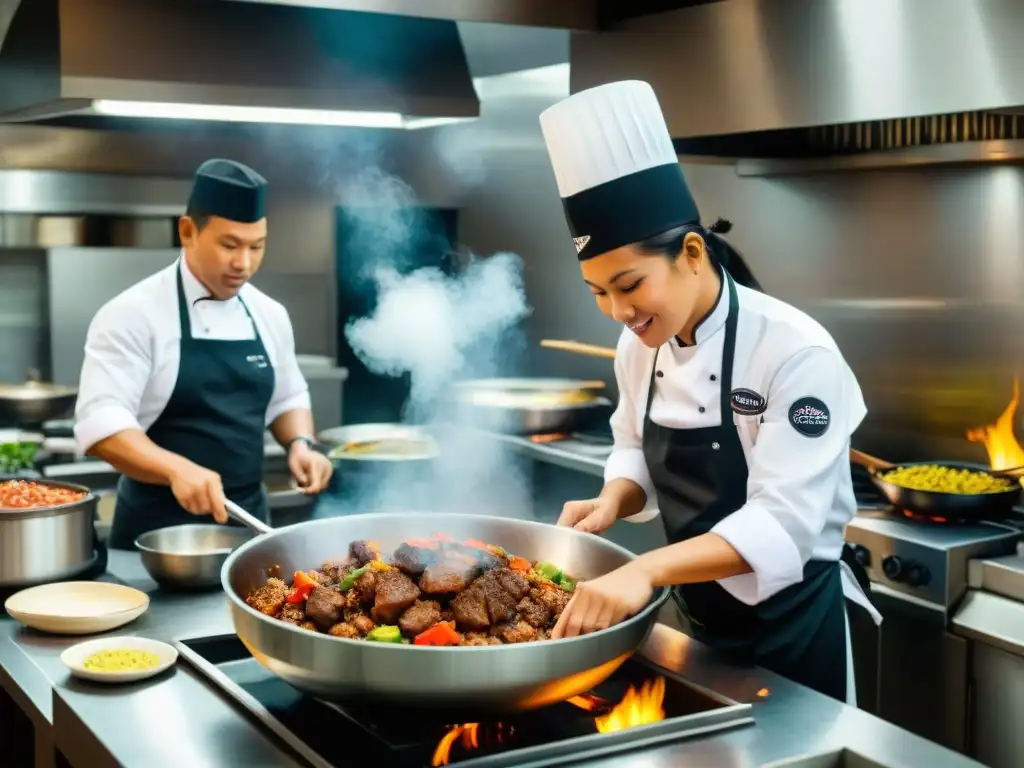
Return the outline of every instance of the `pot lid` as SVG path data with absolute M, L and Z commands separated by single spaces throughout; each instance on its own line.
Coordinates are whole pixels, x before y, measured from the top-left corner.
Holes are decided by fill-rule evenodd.
M 77 395 L 77 388 L 43 382 L 38 370 L 30 369 L 28 373 L 27 380 L 24 384 L 17 384 L 0 382 L 0 398 L 15 400 L 43 400 L 53 398 Z

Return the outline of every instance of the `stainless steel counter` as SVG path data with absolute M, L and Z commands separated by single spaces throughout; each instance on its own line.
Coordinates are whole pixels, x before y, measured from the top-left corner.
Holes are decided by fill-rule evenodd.
M 129 686 L 100 686 L 71 679 L 59 661 L 59 653 L 77 639 L 40 635 L 4 618 L 0 623 L 0 682 L 17 704 L 28 712 L 40 735 L 36 743 L 52 742 L 74 767 L 91 768 L 118 765 L 158 768 L 162 766 L 291 766 L 300 764 L 182 664 L 158 679 Z M 659 624 L 643 649 L 644 655 L 658 664 L 737 701 L 753 703 L 755 725 L 703 739 L 691 740 L 588 763 L 594 766 L 705 766 L 747 768 L 782 761 L 783 766 L 804 756 L 849 750 L 884 767 L 966 768 L 980 764 L 761 669 L 735 667 L 709 648 Z M 119 633 L 169 640 L 232 631 L 224 597 L 216 593 L 199 596 L 170 596 L 157 591 L 133 553 L 111 552 L 110 575 L 152 594 L 149 612 Z M 770 691 L 768 696 L 757 696 L 761 688 Z

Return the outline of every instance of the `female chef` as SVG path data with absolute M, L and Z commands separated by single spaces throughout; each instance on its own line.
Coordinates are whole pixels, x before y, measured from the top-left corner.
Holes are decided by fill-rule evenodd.
M 598 534 L 619 519 L 645 521 L 660 513 L 670 543 L 605 576 L 580 584 L 555 629 L 555 637 L 591 632 L 621 621 L 645 607 L 656 587 L 669 586 L 698 639 L 843 701 L 855 700 L 845 595 L 879 618 L 844 561 L 843 529 L 856 511 L 848 455 L 850 435 L 867 413 L 858 384 L 831 336 L 809 316 L 782 302 L 736 283 L 724 264 L 730 251 L 721 237 L 724 221 L 705 229 L 686 183 L 655 94 L 649 84 L 631 81 L 608 84 L 575 94 L 541 114 L 541 126 L 584 278 L 602 312 L 624 325 L 614 364 L 620 399 L 611 421 L 615 445 L 606 465 L 605 484 L 599 498 L 566 503 L 558 523 Z

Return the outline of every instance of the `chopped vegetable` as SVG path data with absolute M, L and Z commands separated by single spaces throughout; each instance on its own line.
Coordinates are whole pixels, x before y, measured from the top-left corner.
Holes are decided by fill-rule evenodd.
M 367 565 L 351 571 L 343 578 L 339 585 L 339 588 L 342 592 L 351 589 L 357 579 L 365 573 L 372 569 L 372 565 Z
M 568 592 L 573 592 L 576 587 L 576 582 L 563 573 L 560 577 L 557 583 L 559 587 Z
M 488 545 L 487 549 L 492 553 L 500 557 L 504 557 L 508 555 L 505 550 L 501 547 L 494 545 Z
M 469 547 L 482 550 L 489 551 L 489 546 L 487 543 L 477 539 L 468 539 L 462 542 L 462 544 Z
M 436 539 L 410 539 L 405 542 L 413 547 L 425 549 L 435 549 L 439 547 L 439 541 Z
M 377 572 L 385 572 L 390 571 L 392 567 L 379 558 L 370 562 L 367 567 L 371 570 Z
M 562 570 L 553 564 L 546 562 L 541 562 L 536 565 L 533 570 L 541 577 L 557 584 L 562 574 Z
M 509 557 L 509 565 L 512 570 L 525 574 L 531 570 L 531 564 L 527 559 L 513 555 Z
M 305 601 L 313 589 L 318 586 L 318 582 L 303 571 L 296 571 L 294 575 L 292 587 L 289 591 L 286 597 L 287 602 L 292 603 L 299 603 Z
M 373 628 L 365 637 L 369 641 L 399 644 L 402 642 L 401 632 L 399 626 L 389 625 L 381 625 Z
M 439 622 L 415 637 L 414 644 L 418 645 L 437 646 L 445 646 L 458 645 L 461 641 L 461 637 L 455 629 L 453 622 Z

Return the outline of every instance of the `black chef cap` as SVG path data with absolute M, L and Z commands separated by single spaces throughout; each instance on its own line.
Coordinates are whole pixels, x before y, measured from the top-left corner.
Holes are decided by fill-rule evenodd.
M 190 215 L 195 214 L 218 217 L 241 223 L 251 223 L 264 219 L 265 213 L 266 179 L 250 168 L 235 161 L 224 159 L 211 159 L 203 163 L 196 172 L 187 210 Z

